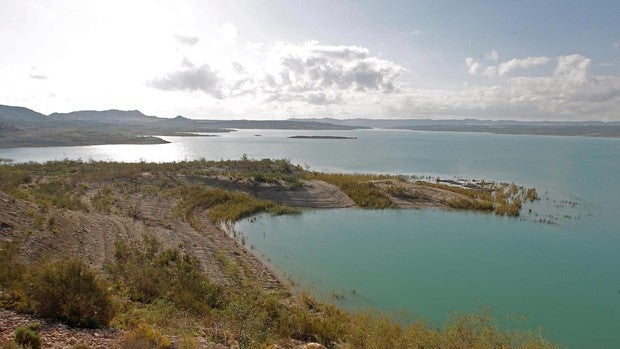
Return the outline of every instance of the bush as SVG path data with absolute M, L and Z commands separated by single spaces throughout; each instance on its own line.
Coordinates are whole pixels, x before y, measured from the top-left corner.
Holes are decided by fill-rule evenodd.
M 14 339 L 17 344 L 21 346 L 26 348 L 37 349 L 41 348 L 41 340 L 37 331 L 39 326 L 29 326 L 27 327 L 19 327 L 15 330 L 15 334 Z
M 331 174 L 325 173 L 313 172 L 311 173 L 305 173 L 304 176 L 307 179 L 314 179 L 323 181 L 329 183 L 338 187 L 360 207 L 372 209 L 382 209 L 395 207 L 394 202 L 382 191 L 374 186 L 373 181 L 387 179 L 401 180 L 397 176 L 362 174 Z
M 15 284 L 21 277 L 24 271 L 24 267 L 17 259 L 20 246 L 14 242 L 0 242 L 0 287 L 9 287 Z
M 234 222 L 240 219 L 264 212 L 274 215 L 293 214 L 301 212 L 297 209 L 265 200 L 258 199 L 248 194 L 240 192 L 233 192 L 220 189 L 206 189 L 200 186 L 182 186 L 177 189 L 177 193 L 181 199 L 177 210 L 183 214 L 188 222 L 192 223 L 190 215 L 196 208 L 209 208 L 208 216 L 211 221 L 217 224 Z
M 114 315 L 114 311 L 109 292 L 105 288 L 83 262 L 75 260 L 65 260 L 52 263 L 44 263 L 34 269 L 29 278 L 26 291 L 31 301 L 34 312 L 40 316 L 54 318 L 73 326 L 93 328 L 107 325 Z
M 131 248 L 119 242 L 116 246 L 116 263 L 109 266 L 109 270 L 117 284 L 121 285 L 131 300 L 146 303 L 152 303 L 158 300 L 164 300 L 172 303 L 180 309 L 197 314 L 204 314 L 209 312 L 211 308 L 217 307 L 220 301 L 221 290 L 215 286 L 200 272 L 197 260 L 175 249 L 162 250 L 158 242 L 153 239 L 147 239 L 146 243 L 148 247 L 144 252 L 135 248 Z
M 160 332 L 145 324 L 141 323 L 132 330 L 127 333 L 121 345 L 121 349 L 164 349 L 171 348 L 172 344 L 171 341 Z
M 18 344 L 13 340 L 10 340 L 3 342 L 1 348 L 4 349 L 22 349 L 20 345 Z

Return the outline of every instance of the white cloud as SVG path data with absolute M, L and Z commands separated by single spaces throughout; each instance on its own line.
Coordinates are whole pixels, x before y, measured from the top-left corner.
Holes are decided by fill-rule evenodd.
M 45 74 L 35 73 L 37 74 L 32 74 L 28 76 L 32 79 L 39 80 L 47 80 L 48 78 Z
M 218 60 L 206 61 L 196 66 L 187 59 L 176 69 L 150 81 L 149 86 L 165 91 L 185 91 L 187 96 L 201 102 L 201 110 L 209 110 L 221 115 L 275 118 L 314 116 L 353 117 L 414 117 L 447 118 L 472 117 L 506 119 L 613 119 L 620 115 L 620 77 L 595 76 L 591 70 L 592 60 L 579 54 L 550 58 L 541 56 L 512 59 L 492 65 L 485 65 L 470 57 L 465 59 L 465 68 L 469 74 L 493 77 L 489 84 L 464 83 L 459 89 L 422 90 L 400 81 L 408 71 L 394 62 L 373 56 L 368 49 L 360 46 L 322 45 L 315 41 L 300 44 L 277 43 L 273 44 L 237 44 L 231 54 L 218 54 Z M 527 69 L 555 62 L 546 75 L 539 71 L 536 76 L 527 76 Z M 215 97 L 215 102 L 207 108 L 199 97 L 202 93 Z M 490 51 L 487 59 L 492 61 L 500 56 Z M 194 62 L 202 56 L 193 55 Z
M 267 104 L 282 103 L 304 103 L 310 105 L 326 105 L 342 103 L 353 95 L 374 92 L 388 94 L 397 92 L 400 84 L 399 80 L 404 69 L 393 62 L 371 56 L 368 49 L 357 46 L 338 46 L 322 45 L 312 40 L 301 45 L 278 43 L 270 47 L 260 46 L 254 48 L 261 57 L 257 59 L 240 57 L 225 64 L 219 63 L 224 67 L 216 73 L 207 63 L 197 68 L 185 58 L 182 64 L 182 68 L 151 80 L 148 85 L 160 90 L 171 91 L 202 92 L 221 99 L 232 99 L 242 96 L 251 95 Z M 256 67 L 256 61 L 262 61 L 260 66 Z
M 419 30 L 415 30 L 411 32 L 411 35 L 415 37 L 418 37 L 422 35 L 422 32 Z
M 620 42 L 614 42 L 616 43 L 612 43 L 614 44 L 612 45 L 614 49 L 618 50 L 620 47 Z
M 279 88 L 289 91 L 332 91 L 345 90 L 362 92 L 371 91 L 378 91 L 386 93 L 394 92 L 398 88 L 399 80 L 403 68 L 392 62 L 374 57 L 369 55 L 368 49 L 356 46 L 323 46 L 315 42 L 308 42 L 300 46 L 287 45 L 280 48 L 280 65 L 275 75 L 282 77 L 276 82 Z
M 468 73 L 472 75 L 483 75 L 489 77 L 502 77 L 505 75 L 517 70 L 525 70 L 540 65 L 548 64 L 551 60 L 550 58 L 540 56 L 542 57 L 529 57 L 522 59 L 514 58 L 508 61 L 503 62 L 498 65 L 483 66 L 482 64 L 471 57 L 466 58 L 465 63 Z M 494 50 L 484 55 L 492 60 L 500 58 Z
M 222 98 L 222 92 L 219 87 L 220 79 L 216 72 L 211 69 L 209 65 L 205 64 L 199 67 L 194 67 L 189 61 L 185 60 L 183 62 L 184 69 L 171 72 L 163 76 L 158 77 L 148 82 L 148 86 L 165 91 L 185 91 L 189 92 L 200 91 L 211 95 L 217 98 Z
M 234 23 L 225 23 L 220 29 L 220 33 L 222 37 L 224 42 L 229 43 L 233 43 L 236 39 L 238 35 L 238 31 Z
M 620 77 L 596 76 L 591 72 L 591 60 L 584 56 L 576 54 L 555 57 L 556 66 L 550 74 L 545 76 L 516 76 L 503 79 L 491 86 L 467 86 L 461 90 L 434 90 L 412 91 L 405 94 L 392 112 L 400 116 L 451 117 L 472 117 L 530 119 L 572 119 L 576 120 L 593 119 L 617 119 L 620 114 Z M 466 59 L 468 71 L 473 70 L 478 74 L 483 74 L 487 68 L 480 67 L 474 59 Z M 540 62 L 533 61 L 534 66 Z
M 465 63 L 467 70 L 468 73 L 474 75 L 480 74 L 482 70 L 480 64 L 471 57 L 467 57 L 465 60 Z
M 188 36 L 177 34 L 174 35 L 174 36 L 177 42 L 178 42 L 185 45 L 192 46 L 196 45 L 199 41 L 199 37 L 195 36 Z
M 494 50 L 488 51 L 490 52 L 485 53 L 485 57 L 488 61 L 489 60 L 496 62 L 499 60 L 499 55 L 497 51 L 493 49 Z
M 524 59 L 512 59 L 509 61 L 501 63 L 498 67 L 498 75 L 503 76 L 515 70 L 522 69 L 527 69 L 531 68 L 535 66 L 542 65 L 549 63 L 550 59 L 547 57 L 528 57 Z

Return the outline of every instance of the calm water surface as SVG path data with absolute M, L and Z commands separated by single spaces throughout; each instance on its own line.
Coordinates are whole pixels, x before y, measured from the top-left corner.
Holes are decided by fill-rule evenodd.
M 0 149 L 0 157 L 24 161 L 44 161 L 61 158 L 126 161 L 173 161 L 197 159 L 236 159 L 245 154 L 252 158 L 288 158 L 294 163 L 325 171 L 398 173 L 449 177 L 458 176 L 511 182 L 537 188 L 544 198 L 530 206 L 533 214 L 524 213 L 520 220 L 482 214 L 418 210 L 392 210 L 378 211 L 354 209 L 311 211 L 292 217 L 260 216 L 257 220 L 239 222 L 237 229 L 245 233 L 248 243 L 281 271 L 318 295 L 327 296 L 333 292 L 345 295 L 338 303 L 352 309 L 373 307 L 388 311 L 403 309 L 426 318 L 437 326 L 454 311 L 472 311 L 480 304 L 491 307 L 499 315 L 519 314 L 527 317 L 526 328 L 543 326 L 551 338 L 571 348 L 620 348 L 620 140 L 578 137 L 518 136 L 469 133 L 444 133 L 374 130 L 338 131 L 284 131 L 246 130 L 214 137 L 165 137 L 171 144 Z M 356 140 L 286 139 L 291 135 L 333 135 L 356 136 Z M 536 223 L 542 217 L 554 219 L 556 225 Z

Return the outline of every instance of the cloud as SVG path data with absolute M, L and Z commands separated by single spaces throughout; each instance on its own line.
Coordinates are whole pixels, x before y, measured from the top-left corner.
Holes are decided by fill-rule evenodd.
M 507 74 L 517 70 L 525 70 L 539 65 L 543 65 L 548 63 L 552 60 L 547 57 L 529 57 L 522 59 L 514 58 L 498 65 L 484 66 L 480 63 L 471 57 L 466 57 L 465 62 L 467 72 L 472 75 L 483 75 L 489 77 L 502 77 Z M 492 60 L 496 60 L 500 58 L 495 50 L 485 54 L 485 58 Z
M 178 42 L 184 45 L 193 46 L 197 44 L 199 40 L 199 37 L 190 36 L 186 36 L 178 34 L 175 34 L 174 36 L 177 42 Z
M 620 49 L 620 42 L 616 42 L 612 44 L 613 48 L 617 50 Z
M 515 76 L 503 79 L 491 86 L 479 86 L 467 87 L 461 90 L 433 90 L 411 91 L 404 94 L 399 105 L 398 101 L 390 103 L 397 106 L 392 112 L 401 115 L 435 117 L 476 117 L 495 118 L 576 120 L 593 119 L 616 119 L 620 113 L 620 77 L 596 76 L 591 72 L 591 60 L 583 55 L 575 54 L 555 57 L 556 66 L 547 76 Z M 465 61 L 468 68 L 482 74 L 488 67 L 477 66 L 475 60 L 469 59 Z M 544 60 L 530 61 L 531 65 L 543 64 Z
M 538 65 L 543 65 L 548 63 L 551 61 L 548 57 L 544 57 L 528 57 L 524 59 L 513 59 L 509 61 L 500 64 L 498 68 L 498 75 L 503 76 L 515 70 L 522 69 L 528 69 Z
M 367 48 L 356 46 L 339 46 L 321 45 L 317 42 L 312 41 L 299 45 L 279 43 L 269 47 L 257 47 L 264 62 L 257 68 L 253 59 L 244 60 L 240 57 L 225 63 L 217 73 L 206 63 L 197 68 L 185 58 L 180 69 L 156 78 L 149 82 L 149 86 L 166 91 L 204 92 L 222 100 L 252 95 L 266 103 L 303 103 L 311 105 L 326 105 L 342 103 L 353 96 L 368 93 L 390 94 L 399 92 L 400 77 L 404 69 L 395 63 L 372 56 Z
M 231 62 L 232 67 L 235 72 L 240 73 L 245 73 L 245 70 L 242 64 L 238 62 L 233 62 L 235 61 Z
M 301 45 L 281 44 L 274 46 L 268 55 L 272 57 L 273 67 L 262 76 L 254 79 L 257 83 L 256 90 L 258 94 L 265 95 L 264 103 L 304 103 L 310 105 L 324 105 L 345 104 L 356 96 L 371 93 L 389 94 L 398 92 L 400 84 L 400 77 L 404 69 L 395 63 L 372 56 L 367 48 L 356 46 L 336 46 L 322 45 L 312 40 Z
M 400 75 L 405 70 L 393 62 L 370 56 L 368 49 L 356 46 L 323 46 L 315 42 L 309 42 L 301 46 L 293 46 L 289 45 L 281 49 L 280 62 L 281 62 L 277 76 L 281 77 L 276 83 L 278 89 L 290 91 L 342 91 L 346 90 L 359 92 L 378 91 L 385 93 L 392 93 L 398 88 Z
M 228 48 L 233 53 L 212 55 L 209 50 L 190 57 L 201 64 L 193 64 L 185 58 L 178 68 L 149 81 L 148 86 L 165 91 L 185 91 L 191 94 L 206 94 L 217 98 L 218 115 L 282 118 L 297 116 L 368 117 L 482 118 L 538 120 L 551 119 L 560 120 L 617 119 L 620 114 L 620 77 L 594 75 L 590 58 L 577 54 L 553 57 L 535 56 L 501 61 L 497 51 L 491 50 L 485 54 L 481 62 L 469 56 L 464 60 L 467 73 L 477 76 L 488 76 L 491 80 L 477 79 L 455 88 L 430 90 L 415 88 L 415 81 L 406 81 L 408 71 L 393 61 L 382 59 L 365 47 L 353 45 L 322 45 L 314 40 L 300 44 L 282 43 L 251 45 L 234 42 Z M 544 67 L 533 74 L 529 71 L 536 67 Z
M 471 57 L 467 57 L 465 60 L 465 65 L 469 74 L 476 75 L 481 73 L 482 69 L 480 64 Z
M 199 67 L 188 64 L 188 60 L 183 62 L 184 69 L 172 72 L 160 77 L 155 78 L 147 84 L 151 87 L 166 91 L 184 91 L 191 92 L 200 91 L 211 95 L 219 99 L 223 97 L 223 95 L 219 85 L 221 81 L 217 73 L 212 70 L 209 65 L 205 64 Z
M 49 78 L 44 74 L 36 73 L 38 74 L 32 74 L 28 76 L 32 79 L 39 80 L 46 80 Z
M 238 31 L 234 23 L 225 23 L 220 29 L 220 33 L 222 38 L 224 42 L 231 43 L 233 43 L 236 39 L 238 35 Z
M 488 51 L 490 52 L 485 53 L 485 57 L 488 61 L 489 60 L 496 62 L 499 60 L 499 55 L 497 51 L 493 49 L 494 50 Z
M 418 37 L 422 35 L 422 32 L 419 30 L 415 30 L 411 32 L 411 35 L 415 37 Z
M 337 94 L 339 93 L 329 95 L 323 92 L 320 92 L 316 93 L 312 93 L 308 95 L 308 103 L 316 105 L 321 105 L 336 104 L 341 102 L 342 98 L 341 94 Z

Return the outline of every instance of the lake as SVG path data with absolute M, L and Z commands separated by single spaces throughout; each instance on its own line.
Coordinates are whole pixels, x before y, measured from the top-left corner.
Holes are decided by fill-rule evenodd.
M 527 328 L 544 327 L 550 338 L 571 348 L 615 348 L 620 341 L 620 140 L 602 138 L 498 135 L 477 133 L 429 132 L 385 130 L 311 131 L 243 130 L 215 137 L 162 137 L 172 143 L 161 145 L 119 145 L 0 149 L 0 157 L 23 161 L 44 161 L 62 158 L 125 161 L 173 161 L 197 159 L 237 159 L 246 154 L 251 158 L 285 158 L 316 170 L 336 172 L 368 172 L 496 180 L 537 188 L 543 199 L 525 207 L 521 218 L 507 218 L 484 214 L 422 210 L 372 210 L 352 209 L 308 211 L 299 216 L 265 217 L 239 222 L 236 227 L 260 256 L 308 290 L 324 297 L 338 293 L 337 303 L 349 309 L 377 308 L 386 311 L 404 310 L 428 319 L 431 324 L 438 325 L 450 316 L 450 311 L 473 311 L 480 305 L 491 307 L 502 319 L 512 315 L 525 315 Z M 354 139 L 288 139 L 294 135 L 325 135 L 358 137 Z M 550 219 L 554 224 L 540 224 L 539 219 Z

